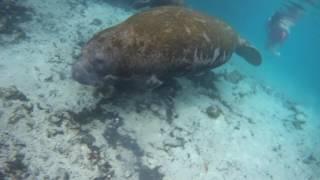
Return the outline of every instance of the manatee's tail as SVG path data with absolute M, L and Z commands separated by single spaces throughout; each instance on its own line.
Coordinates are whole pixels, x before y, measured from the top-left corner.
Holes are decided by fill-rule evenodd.
M 238 55 L 242 57 L 249 63 L 256 66 L 260 65 L 262 62 L 262 57 L 260 53 L 256 48 L 252 46 L 246 41 L 240 38 L 239 41 L 239 43 L 235 51 Z

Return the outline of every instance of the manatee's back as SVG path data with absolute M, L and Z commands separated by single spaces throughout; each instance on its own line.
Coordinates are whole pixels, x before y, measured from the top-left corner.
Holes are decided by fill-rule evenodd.
M 198 13 L 182 7 L 164 6 L 165 7 L 156 8 L 142 12 L 131 17 L 123 23 L 111 30 L 108 30 L 97 35 L 94 42 L 104 42 L 104 53 L 110 55 L 117 64 L 112 67 L 116 67 L 116 76 L 130 76 L 134 74 L 139 74 L 144 75 L 155 74 L 159 76 L 169 76 L 181 74 L 188 72 L 198 71 L 211 68 L 224 63 L 231 55 L 235 48 L 237 40 L 237 35 L 229 26 L 218 20 Z

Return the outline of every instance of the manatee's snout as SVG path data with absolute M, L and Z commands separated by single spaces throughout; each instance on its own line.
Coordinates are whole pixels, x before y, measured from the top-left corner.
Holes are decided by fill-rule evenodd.
M 94 70 L 94 69 L 88 62 L 81 60 L 77 62 L 72 66 L 72 75 L 73 79 L 77 81 L 82 84 L 88 85 L 97 86 L 102 82 L 100 77 L 99 76 Z

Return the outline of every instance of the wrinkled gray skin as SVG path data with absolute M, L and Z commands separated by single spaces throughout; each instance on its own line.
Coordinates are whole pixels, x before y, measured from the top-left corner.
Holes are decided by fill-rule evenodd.
M 109 28 L 97 34 L 83 47 L 79 61 L 74 64 L 72 68 L 72 75 L 75 80 L 83 84 L 97 86 L 101 86 L 118 82 L 136 82 L 137 86 L 147 85 L 149 87 L 156 87 L 162 84 L 162 82 L 175 77 L 183 75 L 201 73 L 222 65 L 230 59 L 234 51 L 252 65 L 260 65 L 262 59 L 260 53 L 246 41 L 239 37 L 235 31 L 229 26 L 216 18 L 210 17 L 189 9 L 175 6 L 170 7 L 165 6 L 138 13 L 119 25 Z
M 102 81 L 102 78 L 98 76 L 98 75 L 95 71 L 93 66 L 88 63 L 87 61 L 80 60 L 72 66 L 72 77 L 80 83 L 83 84 L 96 86 L 100 86 Z

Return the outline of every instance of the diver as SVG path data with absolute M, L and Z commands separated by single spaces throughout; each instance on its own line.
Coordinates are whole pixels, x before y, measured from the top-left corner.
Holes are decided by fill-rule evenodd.
M 277 48 L 283 44 L 288 37 L 290 33 L 290 29 L 295 25 L 297 21 L 302 15 L 304 11 L 304 7 L 299 4 L 292 2 L 290 4 L 286 5 L 284 9 L 281 9 L 277 11 L 268 19 L 267 30 L 267 49 L 269 50 L 275 55 L 279 56 L 280 54 L 281 53 L 277 51 Z

